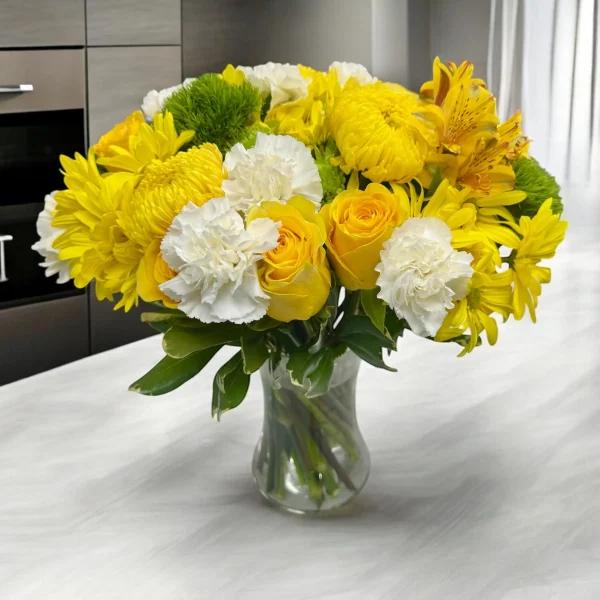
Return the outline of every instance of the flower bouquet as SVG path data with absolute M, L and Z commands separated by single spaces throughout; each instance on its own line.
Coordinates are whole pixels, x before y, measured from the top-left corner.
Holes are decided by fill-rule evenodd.
M 353 498 L 365 483 L 369 468 L 368 452 L 355 420 L 355 384 L 360 361 L 392 371 L 384 359 L 407 329 L 434 342 L 456 342 L 462 356 L 476 349 L 485 335 L 492 346 L 498 337 L 498 320 L 521 319 L 528 310 L 533 321 L 542 286 L 550 281 L 550 269 L 540 262 L 553 256 L 566 231 L 557 182 L 528 154 L 529 140 L 522 134 L 520 112 L 501 124 L 496 114 L 494 98 L 469 63 L 444 65 L 436 58 L 432 77 L 416 94 L 399 85 L 377 80 L 360 65 L 334 62 L 326 73 L 300 65 L 270 63 L 252 68 L 228 66 L 221 74 L 206 74 L 170 89 L 148 93 L 141 107 L 91 146 L 87 156 L 60 157 L 66 189 L 49 194 L 38 224 L 42 240 L 34 247 L 44 254 L 47 271 L 82 288 L 94 282 L 98 300 L 118 298 L 115 309 L 129 310 L 142 299 L 156 306 L 141 318 L 163 334 L 165 357 L 130 389 L 151 396 L 171 391 L 199 373 L 225 345 L 235 352 L 217 371 L 212 389 L 212 414 L 218 418 L 244 401 L 252 374 L 261 370 L 265 395 L 265 426 L 254 456 L 254 474 L 263 495 L 283 508 L 301 513 L 338 507 Z

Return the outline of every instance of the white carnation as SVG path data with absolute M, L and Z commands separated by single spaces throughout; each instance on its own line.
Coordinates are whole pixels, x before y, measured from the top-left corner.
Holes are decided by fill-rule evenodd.
M 259 90 L 264 99 L 271 95 L 270 108 L 272 109 L 282 103 L 291 102 L 307 97 L 309 80 L 305 79 L 296 65 L 269 62 L 255 67 L 240 66 L 236 68 L 243 72 L 250 83 Z
M 232 210 L 226 197 L 212 199 L 200 207 L 190 202 L 173 221 L 161 244 L 162 255 L 170 268 L 178 272 L 176 277 L 160 285 L 160 289 L 173 300 L 180 302 L 179 309 L 189 316 L 206 323 L 229 321 L 238 324 L 254 321 L 265 316 L 270 297 L 263 292 L 258 279 L 256 265 L 263 253 L 276 247 L 278 243 L 278 224 L 267 218 L 255 219 L 245 229 L 243 219 L 236 211 Z
M 366 85 L 377 81 L 377 78 L 371 75 L 367 69 L 363 65 L 356 63 L 334 61 L 329 68 L 329 72 L 336 71 L 338 81 L 341 87 L 345 85 L 349 79 L 353 78 L 361 85 Z
M 384 243 L 380 256 L 382 261 L 374 268 L 380 273 L 376 283 L 381 289 L 378 296 L 390 305 L 399 318 L 405 318 L 414 333 L 421 336 L 435 336 L 453 303 L 465 297 L 473 270 L 471 266 L 472 256 L 466 252 L 459 252 L 451 247 L 452 234 L 448 226 L 441 220 L 433 217 L 425 218 L 410 218 L 394 231 L 390 239 Z
M 258 133 L 255 146 L 247 151 L 242 144 L 235 144 L 225 157 L 224 164 L 229 177 L 222 182 L 222 187 L 230 201 L 233 209 L 245 213 L 263 201 L 278 201 L 285 204 L 291 197 L 298 195 L 305 197 L 319 207 L 323 196 L 323 190 L 318 170 L 310 150 L 301 142 L 290 136 Z
M 45 275 L 48 277 L 58 274 L 57 283 L 62 284 L 67 282 L 71 279 L 70 274 L 69 261 L 59 259 L 59 250 L 53 248 L 53 243 L 64 231 L 64 229 L 54 228 L 51 223 L 54 217 L 54 212 L 56 209 L 56 202 L 54 198 L 56 191 L 45 196 L 44 208 L 38 217 L 36 224 L 37 232 L 40 238 L 31 248 L 44 257 L 45 261 L 39 265 L 45 268 Z
M 186 78 L 183 83 L 175 86 L 169 87 L 159 91 L 153 90 L 147 93 L 143 100 L 141 108 L 147 122 L 152 122 L 156 114 L 163 111 L 167 100 L 176 92 L 196 79 L 197 78 Z

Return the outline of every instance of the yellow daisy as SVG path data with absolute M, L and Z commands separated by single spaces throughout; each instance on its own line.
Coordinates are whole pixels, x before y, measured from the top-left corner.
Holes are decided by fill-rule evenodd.
M 185 131 L 178 135 L 175 128 L 172 114 L 167 112 L 164 116 L 161 112 L 156 114 L 152 125 L 142 123 L 139 127 L 138 133 L 130 138 L 128 148 L 114 145 L 109 147 L 113 155 L 99 159 L 97 163 L 112 169 L 137 174 L 143 172 L 145 168 L 154 161 L 164 161 L 176 154 L 181 147 L 193 139 L 195 132 L 191 130 Z
M 557 247 L 564 239 L 568 223 L 560 220 L 560 216 L 552 213 L 552 199 L 550 198 L 543 203 L 538 212 L 533 218 L 522 216 L 519 224 L 523 237 L 512 257 L 511 272 L 514 284 L 513 305 L 515 319 L 520 320 L 528 308 L 533 323 L 537 322 L 535 311 L 541 291 L 541 284 L 549 283 L 551 279 L 551 269 L 538 266 L 541 260 L 552 258 L 555 254 Z

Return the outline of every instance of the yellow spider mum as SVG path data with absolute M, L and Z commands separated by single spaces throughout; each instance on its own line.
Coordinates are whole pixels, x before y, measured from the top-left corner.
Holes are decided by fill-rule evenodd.
M 141 249 L 126 237 L 117 221 L 124 188 L 133 186 L 135 182 L 129 174 L 118 173 L 103 177 L 98 172 L 93 151 L 90 151 L 87 159 L 77 153 L 73 159 L 61 155 L 64 178 L 67 189 L 55 193 L 56 208 L 53 226 L 65 230 L 54 242 L 54 247 L 60 251 L 59 255 L 61 259 L 70 261 L 71 274 L 77 287 L 81 288 L 96 280 L 96 292 L 98 299 L 111 298 L 114 293 L 123 293 L 123 297 L 116 307 L 125 306 L 127 311 L 137 301 L 137 296 L 130 291 L 135 289 L 135 268 L 142 255 Z
M 144 118 L 142 112 L 138 110 L 128 116 L 123 122 L 116 125 L 110 131 L 103 135 L 100 139 L 91 149 L 97 158 L 117 156 L 117 152 L 113 148 L 115 146 L 122 149 L 129 150 L 131 137 L 137 135 L 141 126 L 144 122 Z
M 111 169 L 136 174 L 142 173 L 146 167 L 155 161 L 164 161 L 176 154 L 182 146 L 190 141 L 196 133 L 191 130 L 185 131 L 178 135 L 175 128 L 172 114 L 167 112 L 165 115 L 156 113 L 152 126 L 143 122 L 139 127 L 138 133 L 129 139 L 129 149 L 114 145 L 109 148 L 115 154 L 99 159 L 98 163 Z
M 525 310 L 529 309 L 532 321 L 536 323 L 536 315 L 535 311 L 541 291 L 541 284 L 549 283 L 551 279 L 551 269 L 539 266 L 540 260 L 552 258 L 555 254 L 557 247 L 564 239 L 568 223 L 560 220 L 560 216 L 552 213 L 552 199 L 550 198 L 543 203 L 538 212 L 533 218 L 522 216 L 519 224 L 523 237 L 515 253 L 510 272 L 514 282 L 513 306 L 515 319 L 519 320 L 524 316 Z
M 200 206 L 210 199 L 224 195 L 221 185 L 224 176 L 221 153 L 214 144 L 207 143 L 199 147 L 195 147 L 183 153 L 179 153 L 163 162 L 155 161 L 148 165 L 136 188 L 124 197 L 119 220 L 128 238 L 134 241 L 144 250 L 144 260 L 138 272 L 139 283 L 138 288 L 141 297 L 146 301 L 165 300 L 157 285 L 172 277 L 160 254 L 160 242 L 166 233 L 173 220 L 190 201 Z
M 401 183 L 409 181 L 421 171 L 429 150 L 428 133 L 422 121 L 412 114 L 419 110 L 420 105 L 413 96 L 395 91 L 379 82 L 363 86 L 346 86 L 336 103 L 329 121 L 329 126 L 341 155 L 339 166 L 347 173 L 353 170 L 362 171 L 364 176 L 375 182 L 392 181 Z

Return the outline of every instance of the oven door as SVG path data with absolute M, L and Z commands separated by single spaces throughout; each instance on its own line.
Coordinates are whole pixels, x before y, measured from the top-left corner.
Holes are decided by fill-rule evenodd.
M 75 289 L 72 283 L 56 284 L 56 276 L 47 278 L 40 264 L 45 259 L 30 247 L 38 240 L 36 226 L 37 216 L 44 206 L 44 196 L 55 190 L 64 189 L 59 159 L 60 154 L 72 156 L 76 152 L 85 152 L 85 116 L 84 112 L 85 86 L 83 51 L 76 50 L 60 51 L 0 51 L 0 195 L 0 309 L 80 294 L 85 291 Z

